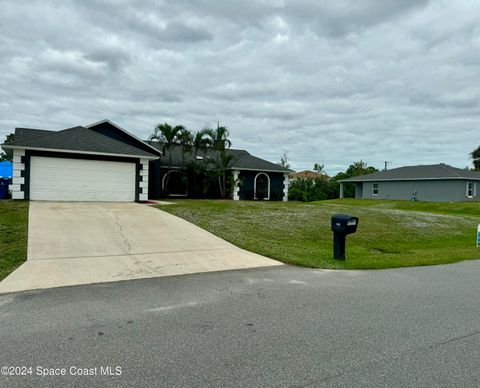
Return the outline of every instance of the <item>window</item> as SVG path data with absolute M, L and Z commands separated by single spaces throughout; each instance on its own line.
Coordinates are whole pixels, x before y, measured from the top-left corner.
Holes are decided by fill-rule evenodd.
M 466 194 L 468 198 L 472 198 L 474 197 L 476 193 L 475 192 L 475 186 L 474 182 L 467 182 L 466 193 Z
M 268 175 L 264 173 L 261 173 L 257 174 L 254 180 L 254 199 L 258 199 L 263 200 L 263 199 L 268 200 L 270 196 L 270 179 Z
M 188 181 L 186 176 L 180 171 L 170 170 L 163 176 L 162 183 L 162 189 L 164 193 L 169 196 L 188 196 Z
M 372 187 L 372 195 L 378 195 L 379 193 L 379 187 L 378 183 L 374 183 Z

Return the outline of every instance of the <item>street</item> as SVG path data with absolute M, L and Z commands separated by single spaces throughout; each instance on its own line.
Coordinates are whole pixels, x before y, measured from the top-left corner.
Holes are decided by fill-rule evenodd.
M 480 262 L 472 261 L 452 265 L 373 271 L 328 271 L 286 266 L 207 273 L 7 294 L 0 296 L 0 366 L 24 367 L 25 376 L 0 376 L 0 387 L 32 386 L 82 386 L 249 387 L 280 387 L 465 386 L 478 386 L 480 379 L 480 300 L 479 296 Z M 60 374 L 63 368 L 66 375 L 41 376 L 45 373 Z

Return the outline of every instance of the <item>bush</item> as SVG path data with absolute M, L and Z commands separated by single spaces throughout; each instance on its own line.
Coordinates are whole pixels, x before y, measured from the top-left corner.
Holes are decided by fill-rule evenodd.
M 289 200 L 306 202 L 330 199 L 338 198 L 339 194 L 339 185 L 337 181 L 320 178 L 315 179 L 311 178 L 302 178 L 291 181 L 289 189 Z

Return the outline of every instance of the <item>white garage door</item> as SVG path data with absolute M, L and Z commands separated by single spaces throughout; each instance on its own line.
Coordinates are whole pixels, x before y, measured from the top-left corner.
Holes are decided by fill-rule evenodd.
M 32 157 L 30 169 L 30 199 L 35 200 L 70 201 L 135 201 L 135 163 L 73 159 L 42 157 Z

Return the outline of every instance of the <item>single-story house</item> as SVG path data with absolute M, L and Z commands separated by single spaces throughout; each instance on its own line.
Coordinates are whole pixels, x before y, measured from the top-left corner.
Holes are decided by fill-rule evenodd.
M 245 150 L 227 149 L 226 153 L 230 160 L 227 169 L 235 182 L 231 195 L 234 200 L 254 199 L 277 200 L 288 201 L 288 176 L 292 171 L 279 165 L 254 156 Z M 187 183 L 192 179 L 183 179 L 182 166 L 191 164 L 194 158 L 199 164 L 209 159 L 214 160 L 216 156 L 214 151 L 210 150 L 194 155 L 192 151 L 185 152 L 181 146 L 173 146 L 165 155 L 156 160 L 150 162 L 150 180 L 149 191 L 151 199 L 156 199 L 168 196 L 177 197 L 187 197 L 191 194 Z M 163 143 L 149 141 L 148 143 L 159 150 L 163 150 Z
M 5 149 L 13 149 L 13 179 L 10 187 L 13 199 L 47 200 L 58 201 L 143 201 L 148 199 L 148 173 L 149 161 L 160 157 L 160 152 L 108 120 L 85 126 L 79 126 L 56 131 L 22 128 L 16 128 L 13 143 L 1 146 Z
M 1 145 L 3 149 L 13 149 L 13 176 L 10 188 L 14 199 L 65 201 L 143 201 L 163 196 L 163 183 L 165 174 L 175 175 L 179 167 L 178 163 L 169 170 L 169 158 L 162 156 L 161 145 L 144 141 L 107 119 L 87 126 L 78 126 L 58 131 L 24 128 L 16 128 L 13 143 Z M 274 164 L 251 155 L 246 151 L 228 150 L 233 156 L 229 168 L 240 184 L 236 185 L 232 195 L 233 199 L 251 198 L 261 197 L 273 199 L 273 193 L 278 194 L 280 199 L 286 200 L 288 193 L 288 171 Z M 172 159 L 177 160 L 178 149 Z M 165 181 L 175 182 L 173 178 Z
M 444 164 L 437 164 L 433 165 L 422 165 L 402 167 L 349 178 L 340 181 L 340 197 L 343 198 L 343 184 L 350 183 L 355 184 L 355 198 L 364 199 L 381 199 L 412 200 L 441 202 L 478 201 L 480 192 L 480 172 L 461 169 Z

